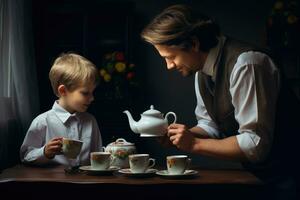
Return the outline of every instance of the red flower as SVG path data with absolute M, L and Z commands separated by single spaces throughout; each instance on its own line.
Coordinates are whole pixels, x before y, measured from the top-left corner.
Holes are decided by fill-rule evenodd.
M 129 80 L 130 80 L 135 76 L 134 72 L 130 72 L 128 73 L 126 78 Z
M 267 23 L 267 24 L 270 28 L 273 24 L 273 20 L 272 17 L 269 17 Z
M 123 53 L 124 52 L 117 52 L 115 55 L 115 59 L 118 61 L 124 61 L 125 57 Z

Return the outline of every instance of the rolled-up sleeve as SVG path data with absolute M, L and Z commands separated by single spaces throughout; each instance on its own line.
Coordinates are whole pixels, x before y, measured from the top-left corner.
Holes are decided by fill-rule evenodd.
M 264 160 L 270 149 L 272 144 L 274 127 L 274 123 L 270 118 L 269 122 L 259 126 L 258 123 L 258 113 L 259 111 L 257 95 L 257 85 L 254 69 L 256 67 L 266 67 L 270 69 L 269 77 L 274 76 L 268 84 L 268 98 L 276 99 L 278 92 L 279 79 L 278 74 L 272 69 L 275 69 L 274 65 L 268 56 L 262 53 L 256 52 L 247 52 L 240 55 L 239 59 L 235 65 L 230 78 L 230 91 L 232 98 L 232 103 L 235 109 L 235 117 L 240 126 L 238 131 L 240 134 L 236 136 L 239 146 L 250 162 L 258 162 Z M 268 106 L 273 106 L 273 104 L 269 101 Z M 260 85 L 261 88 L 266 86 Z M 276 110 L 272 108 L 271 110 Z

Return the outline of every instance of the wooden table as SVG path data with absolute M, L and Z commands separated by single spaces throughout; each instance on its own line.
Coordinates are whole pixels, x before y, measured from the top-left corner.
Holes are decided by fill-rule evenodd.
M 118 173 L 114 173 L 110 175 L 92 176 L 84 173 L 70 174 L 66 174 L 62 166 L 50 167 L 34 167 L 20 165 L 4 170 L 0 175 L 0 195 L 7 193 L 12 197 L 16 196 L 31 199 L 55 199 L 68 198 L 72 196 L 71 200 L 93 197 L 99 199 L 105 197 L 111 199 L 123 199 L 126 195 L 130 200 L 135 199 L 143 200 L 146 199 L 162 199 L 166 198 L 179 199 L 202 199 L 206 198 L 213 199 L 227 198 L 234 199 L 258 199 L 264 191 L 264 184 L 258 179 L 247 171 L 241 170 L 212 170 L 193 168 L 200 172 L 197 176 L 187 179 L 169 179 L 158 176 L 154 176 L 145 178 L 131 178 Z

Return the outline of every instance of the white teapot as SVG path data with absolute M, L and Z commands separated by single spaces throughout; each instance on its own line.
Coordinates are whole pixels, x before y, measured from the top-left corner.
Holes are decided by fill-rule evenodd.
M 126 140 L 122 138 L 118 138 L 116 141 L 109 144 L 105 147 L 102 148 L 107 152 L 110 152 L 112 157 L 112 161 L 111 165 L 114 166 L 116 166 L 122 168 L 128 168 L 129 166 L 129 161 L 128 156 L 132 154 L 136 153 L 136 148 L 134 143 L 127 142 Z
M 132 116 L 128 110 L 124 111 L 123 113 L 127 114 L 131 130 L 136 133 L 139 133 L 141 137 L 152 137 L 163 136 L 167 131 L 168 123 L 168 119 L 167 119 L 169 115 L 173 115 L 174 119 L 173 123 L 175 123 L 177 118 L 176 114 L 173 112 L 168 112 L 163 118 L 163 114 L 159 111 L 155 110 L 153 105 L 151 105 L 149 110 L 148 110 L 141 114 L 141 119 L 137 122 L 133 120 Z

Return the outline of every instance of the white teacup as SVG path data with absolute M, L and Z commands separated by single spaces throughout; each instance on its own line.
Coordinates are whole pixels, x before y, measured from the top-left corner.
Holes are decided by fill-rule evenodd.
M 93 169 L 100 170 L 106 170 L 110 167 L 111 163 L 111 153 L 107 152 L 91 152 L 90 155 L 91 168 Z
M 174 155 L 172 156 L 167 156 L 166 161 L 167 159 L 167 169 L 169 174 L 174 175 L 179 175 L 184 173 L 187 168 L 188 170 L 189 164 L 190 166 L 191 159 L 186 155 Z
M 147 171 L 147 169 L 152 168 L 155 164 L 155 159 L 151 158 L 149 158 L 149 154 L 131 154 L 133 155 L 129 155 L 129 161 L 130 169 L 132 173 L 143 173 Z
M 82 147 L 83 143 L 82 141 L 73 139 L 63 138 L 62 143 L 62 153 L 68 158 L 72 159 L 76 159 L 80 152 Z

